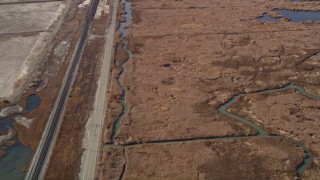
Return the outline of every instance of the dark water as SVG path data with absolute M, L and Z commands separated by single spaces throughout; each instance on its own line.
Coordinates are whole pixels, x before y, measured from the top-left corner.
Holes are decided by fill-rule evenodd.
M 9 180 L 15 180 L 24 179 L 25 173 L 24 175 L 23 168 L 28 164 L 32 157 L 32 153 L 31 148 L 24 146 L 16 137 L 15 139 L 16 143 L 12 145 L 5 149 L 5 151 L 6 155 L 4 157 L 0 158 L 0 179 Z M 0 130 L 7 131 L 13 128 L 13 122 L 10 118 L 6 118 L 0 121 Z
M 25 146 L 18 141 L 17 143 L 11 146 L 6 149 L 6 156 L 2 157 L 0 160 L 0 179 L 7 180 L 15 180 L 24 179 L 25 174 L 22 170 L 29 162 L 31 160 L 32 154 L 31 148 Z
M 42 100 L 41 99 L 38 95 L 34 94 L 33 94 L 29 96 L 28 99 L 27 105 L 26 107 L 26 111 L 29 112 L 33 111 L 39 107 L 41 103 Z
M 24 179 L 25 173 L 23 172 L 23 168 L 27 166 L 30 161 L 32 157 L 32 151 L 30 147 L 24 146 L 16 137 L 15 139 L 16 143 L 6 148 L 6 154 L 4 157 L 0 158 L 0 180 L 15 180 Z M 27 101 L 26 112 L 31 112 L 38 108 L 40 106 L 41 102 L 41 98 L 34 94 L 28 97 Z M 10 129 L 14 129 L 14 125 L 13 127 L 14 122 L 13 120 L 9 118 L 4 118 L 6 119 L 0 120 L 0 130 L 4 131 L 8 131 Z
M 287 19 L 291 22 L 298 22 L 296 23 L 303 22 L 309 22 L 307 21 L 316 22 L 320 22 L 320 11 L 312 12 L 314 11 L 294 11 L 281 9 L 279 10 L 274 10 L 274 12 L 275 12 Z M 262 16 L 257 18 L 258 21 L 263 22 L 279 22 L 280 18 L 274 18 L 268 15 L 269 14 L 265 14 Z
M 273 10 L 276 12 L 286 18 L 290 20 L 288 21 L 295 22 L 307 22 L 305 21 L 319 22 L 320 20 L 320 12 L 304 11 L 300 11 L 282 10 Z
M 118 117 L 116 119 L 114 124 L 113 124 L 111 137 L 111 141 L 112 143 L 121 125 L 121 122 L 128 110 L 128 107 L 126 101 L 127 90 L 122 81 L 122 77 L 126 70 L 126 65 L 128 61 L 132 58 L 132 53 L 128 48 L 128 42 L 126 38 L 128 31 L 128 25 L 130 25 L 132 20 L 131 2 L 130 2 L 126 0 L 121 0 L 121 1 L 125 6 L 125 21 L 120 23 L 119 31 L 121 32 L 120 40 L 122 41 L 124 45 L 123 47 L 124 51 L 128 54 L 128 58 L 122 66 L 121 70 L 117 78 L 117 82 L 122 92 L 121 101 L 122 111 Z
M 3 131 L 8 131 L 8 130 L 13 128 L 13 121 L 11 119 L 7 118 L 6 118 L 2 120 L 0 120 L 0 130 Z

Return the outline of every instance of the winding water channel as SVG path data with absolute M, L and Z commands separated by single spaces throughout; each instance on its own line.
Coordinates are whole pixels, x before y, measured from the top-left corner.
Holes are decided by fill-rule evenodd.
M 268 89 L 252 93 L 244 94 L 239 94 L 230 99 L 228 102 L 221 106 L 220 105 L 219 111 L 227 116 L 228 116 L 234 119 L 242 122 L 250 126 L 255 129 L 258 133 L 257 136 L 267 137 L 268 133 L 261 127 L 254 122 L 248 119 L 241 117 L 229 112 L 228 110 L 230 106 L 238 101 L 240 97 L 246 96 L 247 95 L 256 93 L 263 94 L 269 94 L 290 89 L 294 89 L 296 90 L 303 95 L 309 98 L 317 100 L 320 100 L 320 96 L 315 96 L 306 92 L 302 87 L 296 85 L 292 82 L 282 87 L 272 89 Z M 303 161 L 297 168 L 297 173 L 298 177 L 301 177 L 308 166 L 312 163 L 313 159 L 312 155 L 309 149 L 304 146 L 303 144 L 292 138 L 287 136 L 269 136 L 272 137 L 283 137 L 287 138 L 295 144 L 297 145 L 304 150 L 305 156 L 305 157 Z
M 125 19 L 122 23 L 121 21 L 118 31 L 119 30 L 121 34 L 120 39 L 120 43 L 123 43 L 123 50 L 128 54 L 128 58 L 122 65 L 121 70 L 117 78 L 117 82 L 121 89 L 122 93 L 121 97 L 121 101 L 122 111 L 115 121 L 113 125 L 111 137 L 111 142 L 114 142 L 114 139 L 121 125 L 121 122 L 124 116 L 127 112 L 128 111 L 128 107 L 126 102 L 127 90 L 122 81 L 123 74 L 125 73 L 126 69 L 126 65 L 128 62 L 132 57 L 132 53 L 128 48 L 128 42 L 126 38 L 128 31 L 128 26 L 131 24 L 132 20 L 131 6 L 131 2 L 127 2 L 126 0 L 121 0 L 121 1 L 125 6 Z
M 234 104 L 238 102 L 239 98 L 247 95 L 256 93 L 263 94 L 269 94 L 290 89 L 295 89 L 303 95 L 316 100 L 320 100 L 320 96 L 316 96 L 308 93 L 301 87 L 292 82 L 284 86 L 276 88 L 263 90 L 245 94 L 238 94 L 233 97 L 225 103 L 219 107 L 219 112 L 237 121 L 239 121 L 248 125 L 257 131 L 257 135 L 241 136 L 210 137 L 204 138 L 183 139 L 173 140 L 167 140 L 151 142 L 142 143 L 138 143 L 123 145 L 114 145 L 114 139 L 117 134 L 120 127 L 123 118 L 126 114 L 128 110 L 128 107 L 126 102 L 127 90 L 123 83 L 122 78 L 126 70 L 126 65 L 132 57 L 132 52 L 128 48 L 128 42 L 126 38 L 128 31 L 128 27 L 131 23 L 132 19 L 131 11 L 131 2 L 124 0 L 120 0 L 125 6 L 125 21 L 121 22 L 118 30 L 121 32 L 120 40 L 123 44 L 123 49 L 128 53 L 128 58 L 122 65 L 121 70 L 117 78 L 117 82 L 120 87 L 122 92 L 121 101 L 122 110 L 120 114 L 116 119 L 113 125 L 111 139 L 112 144 L 109 146 L 117 146 L 123 147 L 123 155 L 125 159 L 125 148 L 130 146 L 134 146 L 144 144 L 157 144 L 170 143 L 193 142 L 198 142 L 212 140 L 240 139 L 247 138 L 259 138 L 263 137 L 274 138 L 286 138 L 298 146 L 304 151 L 305 155 L 304 159 L 301 163 L 297 168 L 297 174 L 298 178 L 301 178 L 304 172 L 309 166 L 312 163 L 313 159 L 312 155 L 309 149 L 304 146 L 301 142 L 299 142 L 291 137 L 279 135 L 278 136 L 270 135 L 261 127 L 253 121 L 236 115 L 228 111 L 229 107 Z M 121 174 L 120 179 L 122 179 L 124 175 L 126 167 L 125 163 Z

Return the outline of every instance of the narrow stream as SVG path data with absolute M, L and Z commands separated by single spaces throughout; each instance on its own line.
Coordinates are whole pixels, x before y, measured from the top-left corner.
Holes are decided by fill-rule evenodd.
M 244 123 L 250 126 L 258 132 L 257 136 L 266 136 L 269 134 L 266 131 L 255 123 L 249 120 L 236 115 L 229 112 L 228 113 L 228 108 L 233 104 L 238 101 L 239 98 L 245 96 L 245 94 L 241 94 L 234 96 L 232 99 L 223 105 L 219 107 L 219 111 L 227 116 L 232 117 L 230 118 L 236 119 L 236 120 Z
M 244 123 L 255 129 L 257 132 L 257 134 L 252 136 L 241 136 L 231 137 L 233 136 L 219 137 L 198 138 L 190 139 L 173 140 L 139 143 L 124 145 L 115 145 L 116 146 L 120 146 L 124 148 L 123 157 L 125 152 L 125 147 L 133 146 L 141 144 L 151 144 L 170 143 L 189 142 L 193 141 L 197 142 L 211 140 L 239 139 L 246 138 L 257 138 L 261 137 L 280 138 L 287 138 L 298 146 L 303 149 L 305 153 L 305 157 L 303 161 L 297 168 L 297 176 L 300 178 L 312 162 L 313 158 L 309 149 L 299 142 L 290 137 L 280 136 L 269 136 L 267 132 L 264 129 L 254 122 L 248 119 L 241 117 L 229 112 L 228 110 L 231 105 L 237 102 L 239 98 L 249 94 L 238 94 L 232 98 L 227 102 L 219 107 L 219 111 L 225 115 L 230 117 L 236 120 Z M 131 7 L 131 3 L 126 0 L 120 0 L 125 6 L 125 21 L 120 23 L 119 29 L 117 29 L 121 32 L 120 41 L 124 44 L 123 49 L 128 53 L 128 58 L 122 65 L 121 70 L 117 78 L 117 82 L 120 87 L 122 92 L 121 101 L 122 111 L 115 121 L 112 128 L 111 140 L 112 144 L 109 146 L 114 146 L 114 140 L 115 136 L 116 136 L 121 125 L 121 122 L 128 110 L 128 107 L 126 102 L 127 90 L 123 83 L 122 78 L 126 70 L 126 65 L 132 57 L 132 52 L 128 48 L 128 42 L 126 38 L 128 31 L 128 27 L 132 21 Z M 306 92 L 304 89 L 298 86 L 293 83 L 291 83 L 283 87 L 273 89 L 269 89 L 253 93 L 268 94 L 289 89 L 295 89 L 305 96 L 313 99 L 320 100 L 320 96 L 315 96 Z M 124 164 L 120 179 L 125 175 L 126 164 Z
M 123 44 L 123 49 L 127 52 L 128 56 L 128 58 L 122 65 L 121 70 L 117 78 L 117 82 L 121 89 L 122 93 L 121 97 L 121 101 L 122 111 L 115 121 L 113 125 L 111 137 L 111 142 L 113 143 L 118 131 L 121 125 L 121 122 L 126 113 L 127 113 L 128 109 L 126 102 L 127 90 L 122 81 L 123 74 L 125 73 L 126 69 L 126 65 L 128 61 L 132 58 L 132 53 L 128 48 L 128 42 L 126 38 L 128 31 L 128 27 L 131 23 L 132 21 L 131 6 L 131 2 L 129 2 L 125 0 L 121 0 L 121 1 L 125 6 L 125 21 L 121 22 L 119 27 L 119 31 L 121 32 L 120 40 L 124 45 Z
M 25 146 L 19 141 L 18 136 L 16 133 L 12 139 L 16 142 L 14 144 L 9 146 L 5 148 L 5 156 L 1 157 L 0 160 L 0 175 L 1 179 L 24 179 L 26 173 L 22 170 L 28 165 L 32 157 L 32 151 L 30 147 L 26 146 Z M 30 95 L 27 99 L 27 104 L 25 108 L 24 107 L 26 113 L 31 112 L 35 110 L 40 106 L 41 102 L 41 98 L 34 94 Z M 14 124 L 15 122 L 10 118 L 6 118 L 1 120 L 0 121 L 0 130 L 9 132 L 10 130 L 14 130 Z M 16 115 L 14 114 L 9 116 L 11 117 Z
M 235 96 L 230 100 L 219 108 L 219 111 L 227 116 L 228 116 L 234 119 L 242 122 L 250 126 L 256 130 L 258 131 L 258 136 L 268 136 L 267 132 L 262 128 L 259 126 L 254 122 L 248 119 L 240 117 L 236 115 L 229 112 L 228 109 L 232 104 L 236 103 L 239 98 L 248 95 L 248 94 L 240 94 Z M 294 143 L 304 150 L 305 156 L 304 160 L 303 161 L 297 168 L 297 174 L 300 179 L 304 173 L 304 172 L 309 166 L 312 163 L 313 159 L 312 155 L 309 149 L 307 148 L 301 143 L 290 137 L 285 137 L 287 138 Z M 309 98 L 317 100 L 320 100 L 320 96 L 315 96 L 306 92 L 302 87 L 298 86 L 293 83 L 290 83 L 287 85 L 279 88 L 269 89 L 261 91 L 255 93 L 266 94 L 270 94 L 272 93 L 290 89 L 294 89 L 296 90 L 303 95 Z M 253 94 L 254 93 L 249 93 L 249 94 Z M 269 136 L 272 137 L 274 136 Z

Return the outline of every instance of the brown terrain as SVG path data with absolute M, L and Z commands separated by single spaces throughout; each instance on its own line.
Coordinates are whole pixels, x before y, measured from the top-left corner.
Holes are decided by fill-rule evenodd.
M 133 57 L 127 65 L 127 71 L 124 78 L 126 87 L 129 88 L 127 101 L 130 109 L 122 124 L 117 137 L 121 143 L 129 143 L 139 141 L 148 141 L 197 137 L 236 135 L 246 135 L 254 132 L 246 126 L 226 117 L 217 111 L 217 107 L 239 92 L 250 92 L 279 86 L 292 81 L 305 81 L 311 83 L 317 83 L 317 71 L 297 71 L 291 67 L 300 60 L 318 50 L 319 44 L 317 40 L 317 26 L 306 25 L 283 22 L 276 24 L 266 24 L 257 22 L 254 18 L 271 9 L 276 8 L 267 3 L 231 2 L 225 1 L 222 6 L 209 0 L 198 5 L 187 1 L 176 2 L 172 5 L 165 3 L 138 2 L 133 1 L 133 23 L 130 29 L 130 42 Z M 226 15 L 226 5 L 231 8 Z M 276 78 L 271 78 L 271 74 Z
M 126 38 L 129 42 L 129 48 L 133 54 L 132 58 L 125 64 L 126 70 L 122 79 L 127 90 L 126 102 L 128 110 L 121 122 L 113 143 L 111 135 L 113 124 L 121 109 L 120 102 L 121 91 L 116 81 L 118 65 L 126 61 L 127 57 L 121 49 L 116 51 L 108 115 L 105 125 L 104 140 L 106 144 L 102 147 L 98 173 L 99 179 L 256 179 L 294 179 L 300 176 L 297 171 L 306 155 L 294 139 L 301 143 L 310 150 L 314 159 L 304 174 L 304 179 L 317 179 L 319 174 L 318 155 L 318 139 L 319 99 L 306 97 L 294 89 L 290 89 L 267 94 L 257 93 L 264 90 L 282 87 L 292 82 L 314 96 L 319 96 L 319 27 L 319 23 L 293 23 L 271 10 L 279 9 L 320 11 L 320 2 L 305 2 L 295 3 L 283 0 L 269 1 L 256 0 L 252 1 L 230 0 L 225 1 L 205 0 L 200 3 L 192 0 L 132 0 L 132 21 Z M 264 129 L 271 136 L 267 137 L 257 137 L 257 131 L 248 125 L 220 112 L 219 107 L 229 101 L 237 94 L 245 95 L 234 103 L 229 111 L 254 122 Z M 256 19 L 266 13 L 281 18 L 279 22 L 260 22 Z
M 221 0 L 196 0 L 124 0 L 131 3 L 132 23 L 127 25 L 129 31 L 122 40 L 120 30 L 115 38 L 114 57 L 108 94 L 108 103 L 99 160 L 95 179 L 299 179 L 320 179 L 320 143 L 319 139 L 320 99 L 320 42 L 319 23 L 310 22 L 294 23 L 273 11 L 275 9 L 286 9 L 296 11 L 320 11 L 320 2 L 312 1 L 293 2 L 289 0 Z M 110 23 L 110 13 L 113 9 L 111 0 L 99 0 L 99 5 L 88 36 L 73 88 L 71 92 L 45 177 L 47 179 L 78 179 L 79 175 L 85 126 L 93 108 L 106 40 L 107 29 Z M 39 58 L 38 66 L 30 76 L 31 83 L 28 88 L 21 88 L 22 95 L 12 102 L 0 102 L 0 110 L 10 105 L 18 104 L 25 108 L 28 95 L 37 94 L 42 100 L 40 107 L 29 113 L 19 113 L 33 122 L 27 127 L 18 123 L 14 125 L 21 142 L 35 151 L 38 145 L 59 91 L 68 66 L 74 52 L 88 8 L 88 1 L 78 0 L 65 0 L 65 8 L 52 27 L 53 32 Z M 123 89 L 119 86 L 117 79 L 123 65 L 126 68 L 122 79 L 126 91 L 125 104 L 129 109 L 120 120 L 118 118 L 122 111 L 121 100 Z M 239 94 L 243 94 L 227 109 L 232 115 L 247 119 L 243 123 L 219 109 Z M 279 22 L 261 22 L 256 19 L 266 14 L 279 19 Z M 118 10 L 118 24 L 125 21 L 125 9 L 123 3 Z M 5 140 L 0 149 L 0 157 L 5 155 L 3 149 L 15 141 Z M 285 87 L 293 82 L 295 87 L 268 93 L 263 91 Z M 299 170 L 312 155 L 312 160 L 302 176 Z M 265 136 L 247 122 L 252 122 L 267 132 Z M 128 41 L 128 49 L 133 53 L 130 58 L 124 48 L 124 41 Z M 113 128 L 118 121 L 120 129 Z M 0 135 L 7 135 L 6 131 L 0 131 Z M 11 114 L 7 117 L 14 118 L 17 114 Z M 32 86 L 37 82 L 41 82 L 39 86 Z M 34 35 L 26 32 L 25 37 Z
M 278 135 L 283 135 L 295 138 L 309 148 L 314 158 L 315 167 L 319 168 L 319 161 L 320 143 L 318 139 L 319 135 L 319 125 L 320 114 L 319 99 L 317 100 L 307 97 L 295 90 L 291 89 L 292 90 L 286 90 L 282 92 L 277 92 L 270 94 L 251 94 L 244 97 L 237 102 L 230 110 L 242 117 L 256 121 L 266 129 L 268 129 L 270 133 Z
M 121 163 L 126 162 L 126 168 L 125 179 L 294 179 L 295 175 L 295 167 L 299 165 L 303 157 L 303 152 L 293 144 L 285 139 L 275 138 L 260 138 L 258 139 L 218 140 L 216 141 L 192 142 L 188 142 L 169 144 L 148 144 L 137 146 L 127 147 L 125 154 L 126 159 L 122 158 L 122 150 L 111 147 L 106 148 L 105 167 L 106 171 L 101 179 L 117 179 L 117 173 L 119 175 L 122 169 Z

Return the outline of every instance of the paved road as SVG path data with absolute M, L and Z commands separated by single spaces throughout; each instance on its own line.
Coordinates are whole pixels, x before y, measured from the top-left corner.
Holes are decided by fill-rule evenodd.
M 89 29 L 97 8 L 99 0 L 91 0 L 90 6 L 87 14 L 80 38 L 78 42 L 69 66 L 64 79 L 63 83 L 56 101 L 50 116 L 38 147 L 36 152 L 31 163 L 29 170 L 27 174 L 26 179 L 34 180 L 43 179 L 50 157 L 55 140 L 59 131 L 59 127 L 64 114 L 65 107 L 77 73 L 78 68 L 86 41 Z
M 113 47 L 115 30 L 115 26 L 117 15 L 117 11 L 119 2 L 118 0 L 114 0 L 114 9 L 112 15 L 112 19 L 111 24 L 109 28 L 107 37 L 106 42 L 104 55 L 102 67 L 101 71 L 101 75 L 98 81 L 98 86 L 95 97 L 94 108 L 88 121 L 85 128 L 85 137 L 83 141 L 83 146 L 84 150 L 83 155 L 81 159 L 81 168 L 79 177 L 83 180 L 87 180 L 94 179 L 95 175 L 96 167 L 99 156 L 99 149 L 101 142 L 101 135 L 107 107 L 107 92 L 109 84 L 110 65 L 112 61 L 113 57 Z

